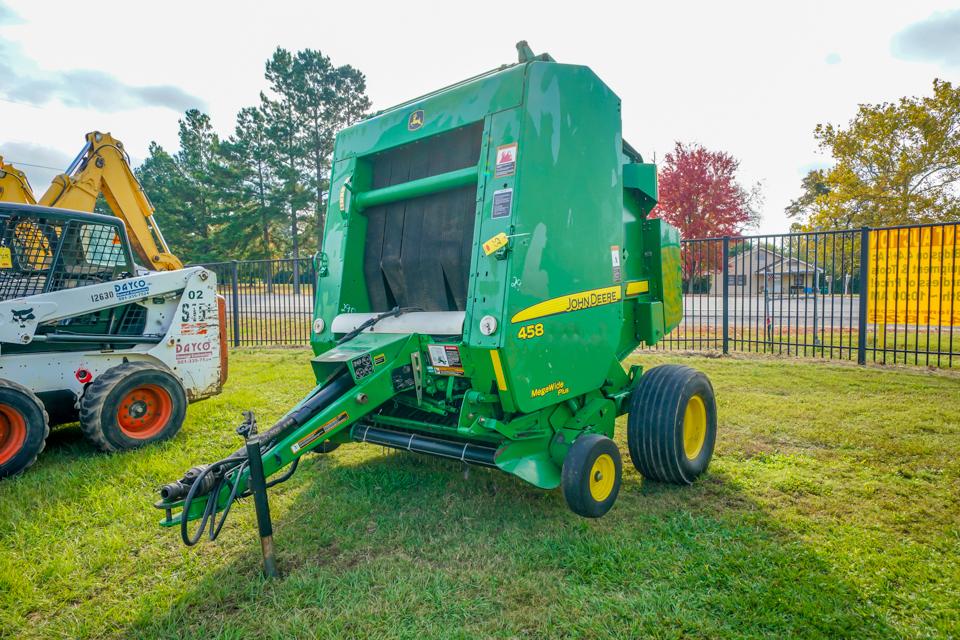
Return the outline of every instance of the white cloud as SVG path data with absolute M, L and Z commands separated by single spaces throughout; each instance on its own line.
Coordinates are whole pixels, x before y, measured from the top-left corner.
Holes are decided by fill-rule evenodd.
M 905 60 L 928 61 L 939 63 L 952 67 L 960 67 L 960 9 L 950 12 L 941 12 L 935 13 L 926 19 L 910 25 L 893 38 L 891 46 L 894 55 Z
M 204 101 L 173 85 L 129 85 L 100 70 L 78 69 L 50 71 L 43 70 L 19 52 L 18 48 L 0 38 L 0 94 L 9 99 L 34 105 L 44 105 L 56 99 L 70 107 L 89 108 L 104 112 L 110 112 L 146 106 L 160 106 L 179 112 L 196 107 L 205 107 Z

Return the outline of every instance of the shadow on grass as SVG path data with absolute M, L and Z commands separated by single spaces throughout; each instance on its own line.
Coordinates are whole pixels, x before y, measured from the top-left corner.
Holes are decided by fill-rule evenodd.
M 123 635 L 133 637 L 518 637 L 888 637 L 894 634 L 875 607 L 829 570 L 826 563 L 719 474 L 710 474 L 691 488 L 642 483 L 632 469 L 627 474 L 616 507 L 601 520 L 584 520 L 567 511 L 560 491 L 542 492 L 499 472 L 473 468 L 466 479 L 457 464 L 394 453 L 366 460 L 345 446 L 330 457 L 309 456 L 291 484 L 300 484 L 298 495 L 273 518 L 282 578 L 269 582 L 260 577 L 259 545 L 234 519 L 215 545 L 240 545 L 243 549 L 162 610 L 146 611 Z M 252 503 L 243 502 L 234 509 L 252 511 Z

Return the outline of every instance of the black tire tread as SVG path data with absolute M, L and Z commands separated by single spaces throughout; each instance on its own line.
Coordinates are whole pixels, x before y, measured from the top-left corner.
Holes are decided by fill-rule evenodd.
M 6 477 L 7 478 L 15 477 L 21 474 L 35 463 L 39 456 L 45 448 L 47 439 L 50 432 L 50 424 L 49 415 L 40 399 L 28 388 L 18 383 L 4 379 L 0 379 L 0 388 L 6 388 L 20 392 L 26 396 L 37 405 L 40 410 L 43 417 L 43 428 L 44 430 L 40 447 L 32 459 L 28 462 L 18 471 Z
M 676 484 L 691 484 L 695 480 L 676 462 L 684 452 L 678 450 L 676 435 L 676 425 L 679 418 L 678 413 L 686 409 L 679 401 L 684 388 L 693 378 L 704 375 L 695 369 L 682 365 L 661 365 L 644 373 L 640 383 L 631 398 L 628 439 L 628 447 L 631 459 L 637 470 L 647 479 Z
M 79 419 L 82 432 L 89 441 L 100 450 L 106 452 L 113 452 L 121 450 L 110 443 L 103 432 L 100 417 L 102 413 L 102 408 L 114 386 L 134 373 L 142 371 L 160 371 L 170 374 L 169 369 L 160 365 L 145 361 L 129 361 L 113 367 L 102 374 L 87 386 L 81 402 Z
M 615 442 L 608 438 L 599 434 L 588 433 L 578 437 L 567 454 L 562 467 L 562 479 L 561 483 L 565 499 L 572 512 L 583 517 L 596 518 L 606 514 L 611 509 L 617 498 L 622 482 L 622 460 Z M 592 454 L 597 448 L 605 448 L 614 461 L 616 470 L 615 483 L 610 495 L 603 503 L 597 503 L 589 493 L 589 471 L 595 458 Z M 607 507 L 601 507 L 605 502 Z

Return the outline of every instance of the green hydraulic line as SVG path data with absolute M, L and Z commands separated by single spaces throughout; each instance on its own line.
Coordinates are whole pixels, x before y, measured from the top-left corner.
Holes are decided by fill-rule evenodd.
M 354 194 L 354 205 L 360 210 L 401 200 L 410 199 L 477 183 L 478 167 L 474 165 L 469 167 L 378 189 Z

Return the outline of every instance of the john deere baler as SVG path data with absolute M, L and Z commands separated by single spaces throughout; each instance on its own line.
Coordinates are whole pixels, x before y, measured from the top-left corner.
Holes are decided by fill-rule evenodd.
M 621 482 L 621 456 L 612 438 L 617 417 L 629 412 L 627 440 L 633 465 L 649 480 L 689 484 L 708 467 L 716 435 L 716 407 L 707 377 L 687 367 L 661 366 L 642 374 L 638 366 L 625 370 L 621 363 L 640 344 L 653 345 L 680 322 L 682 313 L 679 235 L 668 223 L 647 217 L 657 200 L 656 169 L 621 139 L 621 100 L 586 66 L 559 64 L 519 43 L 520 61 L 391 108 L 342 131 L 336 138 L 323 250 L 316 258 L 319 276 L 312 339 L 317 386 L 279 422 L 258 435 L 252 413 L 242 427 L 248 446 L 220 462 L 195 468 L 160 492 L 167 525 L 180 524 L 185 542 L 194 543 L 208 526 L 213 537 L 234 498 L 253 492 L 265 509 L 264 481 L 310 451 L 327 452 L 344 443 L 365 442 L 501 469 L 545 490 L 560 487 L 571 509 L 582 516 L 600 517 L 614 504 Z M 196 535 L 187 534 L 187 520 L 204 520 Z M 273 482 L 290 476 L 293 465 Z

